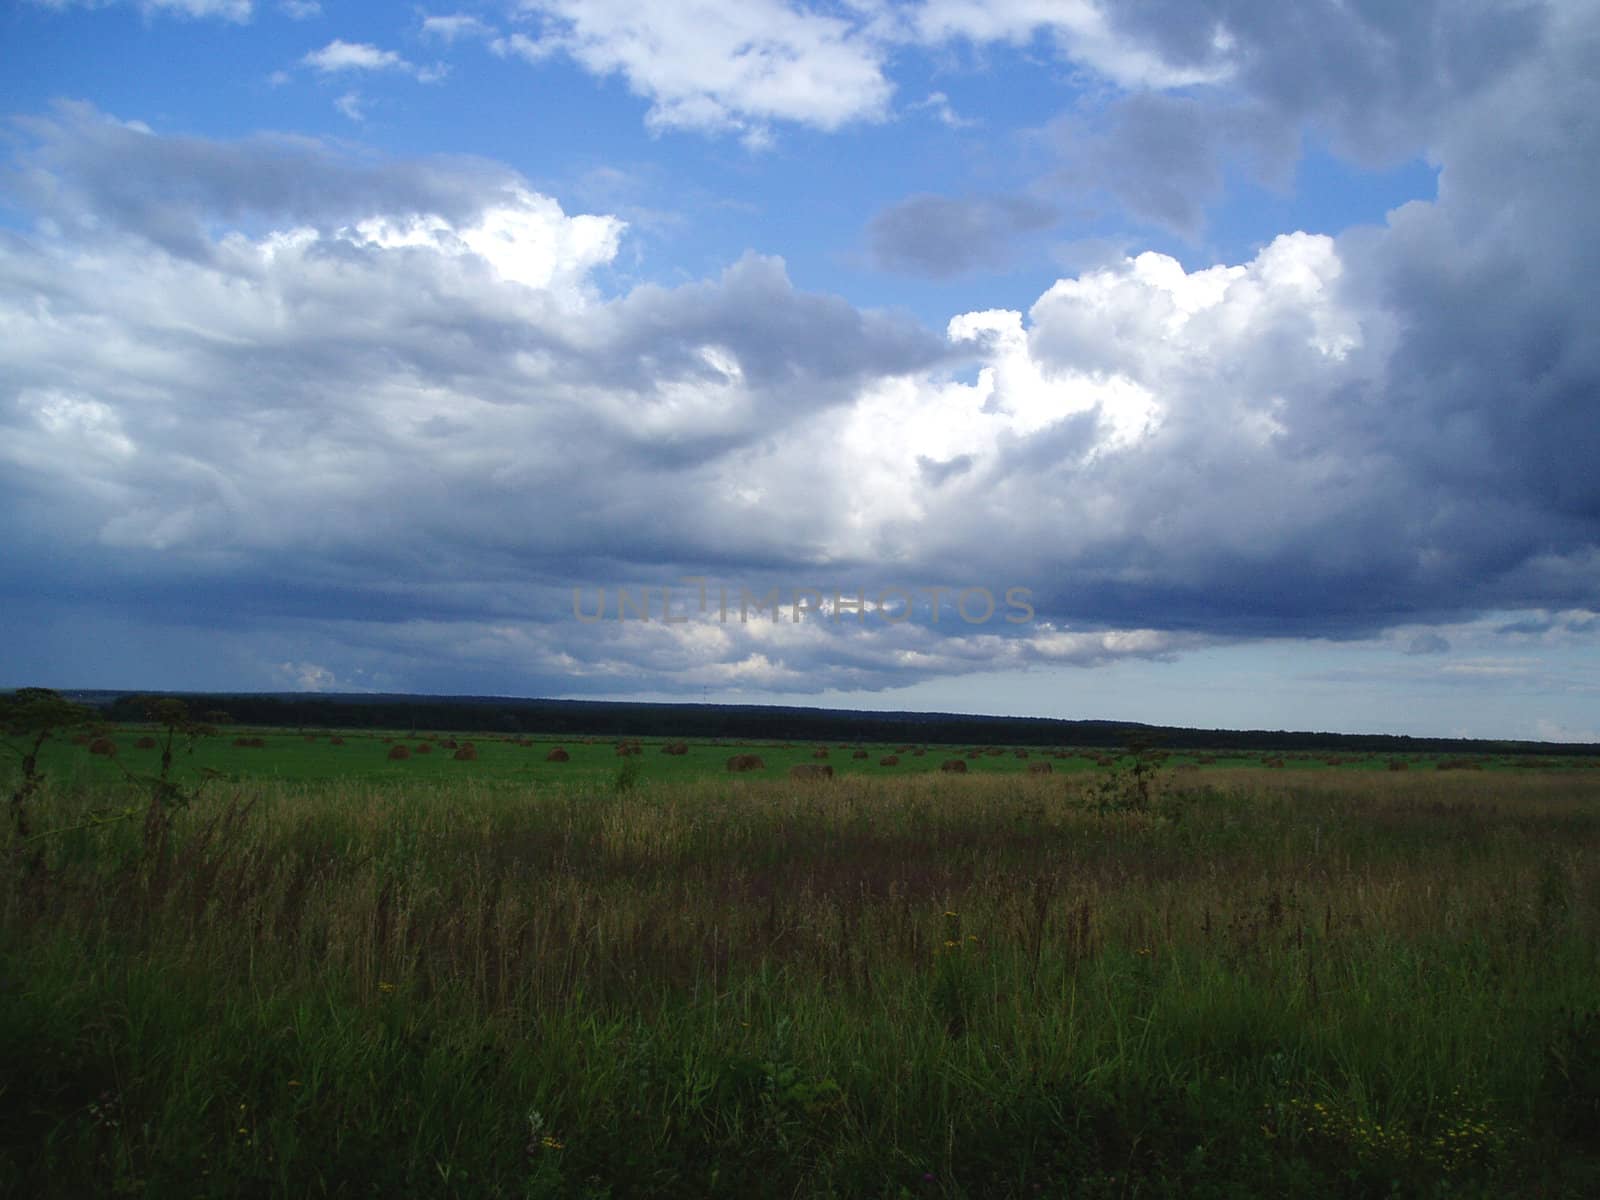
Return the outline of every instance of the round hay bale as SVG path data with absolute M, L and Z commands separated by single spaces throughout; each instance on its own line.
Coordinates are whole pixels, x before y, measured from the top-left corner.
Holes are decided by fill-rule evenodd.
M 751 754 L 740 754 L 730 757 L 727 761 L 727 771 L 732 772 L 744 772 L 765 769 L 765 763 L 759 756 Z
M 433 750 L 433 746 L 429 743 L 423 742 L 416 745 L 414 749 L 414 753 L 420 755 L 431 754 Z
M 118 751 L 115 743 L 108 738 L 94 738 L 88 745 L 89 754 L 111 757 L 115 757 Z
M 346 740 L 338 736 L 334 736 L 329 739 L 329 745 L 338 746 L 343 746 Z
M 478 755 L 476 749 L 470 744 L 464 744 L 455 751 L 452 757 L 456 761 L 473 761 L 477 759 Z
M 911 752 L 913 757 L 922 757 L 926 755 L 926 749 L 918 747 Z
M 1046 775 L 1053 774 L 1053 767 L 1051 763 L 1042 760 L 1038 761 L 1030 762 L 1028 768 L 1028 774 L 1033 775 Z
M 814 763 L 804 763 L 791 766 L 789 774 L 791 779 L 806 781 L 810 781 L 833 778 L 834 773 L 831 765 Z
M 890 767 L 899 765 L 900 760 L 898 756 L 894 755 L 889 755 L 879 759 L 879 766 Z
M 444 749 L 455 750 L 459 748 L 459 743 L 453 739 L 444 739 L 438 744 Z
M 71 745 L 86 746 L 95 740 L 92 736 L 86 733 L 79 733 L 70 738 Z
M 958 773 L 967 773 L 968 769 L 967 762 L 960 758 L 943 761 L 940 768 L 941 772 Z
M 862 760 L 866 759 L 870 756 L 867 751 L 863 749 L 858 749 L 852 753 L 852 760 Z
M 829 756 L 829 751 L 827 747 L 821 747 L 814 751 L 813 757 L 819 759 L 827 759 Z
M 411 758 L 410 750 L 404 745 L 400 744 L 396 744 L 391 746 L 387 754 L 388 760 L 403 760 Z
M 1029 751 L 1025 749 L 1017 749 L 1013 751 L 1014 757 L 1020 760 L 1025 760 L 1029 758 Z
M 156 739 L 150 736 L 146 736 L 138 739 L 134 744 L 134 748 L 144 750 L 156 748 L 158 744 Z
M 552 749 L 546 756 L 545 761 L 550 762 L 566 762 L 570 760 L 570 754 L 563 748 L 558 746 Z
M 686 755 L 688 751 L 687 743 L 677 742 L 667 744 L 663 746 L 661 752 L 664 754 L 678 756 Z

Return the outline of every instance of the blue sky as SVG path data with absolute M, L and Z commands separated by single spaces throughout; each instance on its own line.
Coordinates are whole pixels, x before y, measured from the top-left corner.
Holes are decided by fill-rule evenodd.
M 1599 344 L 1587 315 L 1600 246 L 1587 206 L 1600 156 L 1600 13 L 1588 2 L 1356 4 L 1155 0 L 699 0 L 643 6 L 596 0 L 421 6 L 209 0 L 26 0 L 0 13 L 0 637 L 0 686 L 416 691 L 798 702 L 1264 727 L 1592 740 L 1600 738 Z M 666 586 L 684 620 L 578 620 L 579 597 Z M 781 619 L 724 620 L 690 602 L 687 579 L 785 597 Z M 987 622 L 949 616 L 962 588 L 1003 599 Z M 1006 589 L 1027 589 L 1029 619 L 1004 621 Z M 869 600 L 865 619 L 834 611 L 832 592 Z M 791 618 L 795 589 L 816 589 L 821 610 Z M 917 597 L 905 620 L 888 620 L 896 588 Z M 952 588 L 936 622 L 927 588 Z

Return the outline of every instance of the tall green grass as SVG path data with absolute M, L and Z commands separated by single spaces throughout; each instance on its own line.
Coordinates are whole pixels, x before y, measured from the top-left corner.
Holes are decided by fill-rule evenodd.
M 1213 771 L 1163 779 L 1148 807 L 1097 775 L 847 778 L 809 784 L 731 779 L 557 788 L 465 779 L 233 784 L 178 815 L 172 836 L 152 858 L 134 822 L 48 836 L 42 872 L 7 853 L 0 933 L 0 1187 L 27 1196 L 902 1196 L 1594 1195 L 1600 1074 L 1600 805 L 1586 776 Z M 119 799 L 108 782 L 80 778 L 45 789 L 33 827 L 65 830 Z

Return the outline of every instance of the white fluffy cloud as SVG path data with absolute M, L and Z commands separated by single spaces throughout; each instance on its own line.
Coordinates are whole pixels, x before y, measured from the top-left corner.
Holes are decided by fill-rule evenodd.
M 320 49 L 306 54 L 302 60 L 304 64 L 326 74 L 348 71 L 411 70 L 410 64 L 397 52 L 381 49 L 371 44 L 347 42 L 336 38 Z
M 534 0 L 522 7 L 543 19 L 538 37 L 519 35 L 498 44 L 500 49 L 536 61 L 560 51 L 598 75 L 622 74 L 635 92 L 651 101 L 649 120 L 656 128 L 732 129 L 759 136 L 767 121 L 786 120 L 832 129 L 851 121 L 883 118 L 892 90 L 882 71 L 882 50 L 862 35 L 855 20 L 780 0 L 701 0 L 641 6 L 623 0 Z

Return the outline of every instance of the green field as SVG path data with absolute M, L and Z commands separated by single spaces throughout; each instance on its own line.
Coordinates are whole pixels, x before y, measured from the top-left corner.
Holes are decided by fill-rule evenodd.
M 934 748 L 891 769 L 832 745 L 833 780 L 790 781 L 789 766 L 819 761 L 812 746 L 693 745 L 681 756 L 567 739 L 570 763 L 544 761 L 554 742 L 475 737 L 472 762 L 405 737 L 230 729 L 175 757 L 175 779 L 218 772 L 194 798 L 186 782 L 150 809 L 158 752 L 133 748 L 149 731 L 117 728 L 114 759 L 60 737 L 46 744 L 22 835 L 8 825 L 0 924 L 0 1187 L 9 1195 L 680 1197 L 1593 1196 L 1600 1188 L 1600 775 L 1576 768 L 1448 770 L 1421 758 L 1394 772 L 1386 756 L 1234 763 L 980 752 L 965 777 L 936 769 L 965 748 Z M 730 776 L 732 754 L 759 753 L 764 772 Z
M 474 733 L 435 734 L 406 731 L 291 732 L 282 729 L 229 727 L 214 735 L 176 743 L 175 769 L 181 777 L 196 778 L 207 769 L 233 780 L 437 782 L 477 781 L 481 783 L 597 787 L 612 781 L 627 760 L 616 754 L 620 739 L 537 737 Z M 632 771 L 640 782 L 679 783 L 726 775 L 729 756 L 755 753 L 766 765 L 746 778 L 785 779 L 794 765 L 826 762 L 837 775 L 893 777 L 924 775 L 952 758 L 964 758 L 971 773 L 1024 774 L 1036 763 L 1049 763 L 1053 772 L 1082 773 L 1130 766 L 1134 756 L 1121 749 L 913 744 L 826 743 L 826 759 L 817 757 L 820 744 L 646 738 L 625 740 L 641 748 Z M 1248 768 L 1280 763 L 1283 770 L 1386 771 L 1392 763 L 1405 763 L 1408 770 L 1468 769 L 1477 770 L 1581 770 L 1600 765 L 1600 760 L 1483 755 L 1469 756 L 1256 752 L 1162 753 L 1148 750 L 1153 765 L 1168 772 Z M 53 774 L 76 782 L 112 785 L 155 769 L 160 759 L 159 728 L 116 726 L 100 731 L 117 749 L 112 757 L 89 753 L 87 735 L 47 742 L 40 761 Z M 568 762 L 547 762 L 548 753 L 559 746 L 571 756 Z M 470 743 L 476 758 L 458 762 L 455 748 Z M 396 745 L 406 747 L 409 757 L 399 762 L 387 757 Z M 663 754 L 663 747 L 676 743 L 687 747 L 683 755 Z M 256 739 L 264 745 L 244 748 L 235 742 Z M 887 756 L 898 757 L 897 765 L 880 765 Z M 140 750 L 141 738 L 158 743 Z

